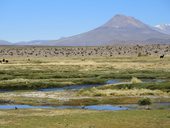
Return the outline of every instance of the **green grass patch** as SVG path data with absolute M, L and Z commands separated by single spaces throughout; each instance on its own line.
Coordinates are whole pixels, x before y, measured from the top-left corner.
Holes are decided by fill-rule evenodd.
M 119 111 L 115 112 L 109 111 L 110 112 L 105 111 L 101 111 L 73 110 L 38 110 L 34 109 L 32 110 L 12 110 L 0 111 L 0 126 L 3 128 L 16 128 L 20 127 L 25 128 L 29 128 L 33 127 L 38 128 L 70 128 L 139 128 L 168 128 L 170 127 L 169 112 L 168 110 L 155 110 L 147 111 L 149 110 L 127 111 Z
M 127 84 L 113 85 L 101 87 L 98 88 L 103 89 L 133 89 L 135 88 L 140 89 L 145 88 L 143 89 L 157 90 L 161 90 L 166 92 L 170 92 L 170 83 L 168 80 L 167 82 L 153 83 L 145 83 L 131 84 Z

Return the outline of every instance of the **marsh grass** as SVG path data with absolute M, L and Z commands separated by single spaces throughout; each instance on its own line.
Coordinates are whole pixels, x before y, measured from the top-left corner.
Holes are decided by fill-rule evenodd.
M 154 82 L 148 83 L 144 83 L 130 84 L 126 84 L 112 85 L 108 85 L 101 87 L 98 88 L 105 90 L 103 89 L 143 89 L 156 90 L 160 90 L 164 92 L 170 92 L 170 81 L 164 81 L 166 82 L 162 82 L 158 83 L 160 82 L 156 83 Z
M 54 58 L 56 57 L 36 58 L 37 57 L 30 58 L 30 62 L 25 58 L 18 58 L 12 57 L 14 58 L 9 58 L 10 62 L 9 64 L 1 64 L 0 69 L 0 89 L 10 89 L 8 88 L 15 89 L 34 89 L 48 87 L 68 86 L 66 82 L 73 84 L 103 84 L 108 79 L 125 79 L 123 78 L 129 79 L 133 77 L 140 79 L 146 78 L 147 79 L 151 78 L 158 79 L 160 78 L 165 79 L 170 79 L 170 60 L 168 56 L 161 62 L 159 58 L 151 57 L 86 57 L 84 62 L 81 57 L 69 58 Z
M 85 90 L 80 90 L 78 93 L 78 95 L 87 96 L 98 96 L 96 97 L 101 96 L 169 96 L 170 94 L 162 91 L 161 90 L 157 90 L 141 89 L 118 89 L 120 90 L 114 89 L 107 89 L 103 90 L 99 89 L 89 89 Z

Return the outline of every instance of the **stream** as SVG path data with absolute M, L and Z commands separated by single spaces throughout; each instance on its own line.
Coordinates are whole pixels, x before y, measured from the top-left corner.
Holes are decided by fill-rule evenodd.
M 96 105 L 80 106 L 40 106 L 24 105 L 15 104 L 11 104 L 9 105 L 0 105 L 0 110 L 4 110 L 21 109 L 60 109 L 58 110 L 63 109 L 77 109 L 90 110 L 107 111 L 112 111 L 129 110 L 139 110 L 143 108 L 145 106 L 140 106 L 136 104 L 119 105 L 109 105 L 111 104 L 103 105 Z M 162 109 L 162 108 L 166 109 L 170 109 L 170 103 L 154 103 L 150 106 L 158 109 Z
M 88 88 L 97 87 L 102 86 L 106 84 L 124 84 L 122 83 L 128 84 L 130 83 L 129 80 L 123 79 L 110 79 L 112 80 L 108 80 L 103 84 L 92 84 L 78 85 L 73 85 L 62 87 L 55 88 L 51 88 L 39 89 L 38 91 L 48 92 L 51 91 L 58 91 L 73 90 L 78 90 Z M 161 82 L 163 82 L 166 80 L 156 79 L 140 79 L 144 82 L 143 83 Z
M 95 110 L 113 110 L 111 111 L 120 110 L 126 110 L 129 108 L 125 106 L 122 107 L 109 105 L 99 105 L 83 106 L 39 106 L 23 105 L 0 105 L 0 109 L 16 109 L 14 108 L 21 109 L 80 109 Z
M 126 110 L 140 110 L 141 108 L 142 107 L 136 104 L 118 105 L 109 105 L 111 104 L 105 105 L 98 105 L 80 106 L 34 106 L 30 105 L 12 104 L 2 104 L 4 105 L 0 105 L 0 110 L 17 109 L 79 109 L 96 110 L 100 110 L 98 111 L 105 110 L 113 111 Z M 105 85 L 106 84 L 114 84 L 131 83 L 127 80 L 123 79 L 113 79 L 111 80 L 107 80 L 105 84 L 101 84 L 87 85 L 74 85 L 58 88 L 53 88 L 39 89 L 38 91 L 46 92 L 53 91 L 57 91 L 74 90 L 78 90 L 86 88 L 96 87 Z M 151 105 L 152 107 L 160 109 L 158 108 L 170 109 L 170 103 L 155 103 Z M 143 83 L 159 82 L 163 82 L 166 80 L 156 79 L 142 79 Z

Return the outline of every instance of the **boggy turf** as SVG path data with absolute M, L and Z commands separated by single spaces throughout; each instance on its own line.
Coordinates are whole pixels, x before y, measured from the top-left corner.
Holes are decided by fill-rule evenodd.
M 54 87 L 59 87 L 72 85 L 89 84 L 101 84 L 105 83 L 109 79 L 131 79 L 132 77 L 136 77 L 140 79 L 144 78 L 147 79 L 166 79 L 166 80 L 170 78 L 170 57 L 167 55 L 165 58 L 161 59 L 157 56 L 130 57 L 86 57 L 83 61 L 81 57 L 49 57 L 45 58 L 41 57 L 32 57 L 28 62 L 27 58 L 21 57 L 15 57 L 9 58 L 9 63 L 5 64 L 0 64 L 0 89 L 15 90 L 30 90 L 43 88 Z

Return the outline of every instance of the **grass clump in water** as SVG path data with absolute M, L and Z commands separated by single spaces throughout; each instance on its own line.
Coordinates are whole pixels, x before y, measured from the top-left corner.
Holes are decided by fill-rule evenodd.
M 131 82 L 133 84 L 141 83 L 143 82 L 139 79 L 135 77 L 132 77 Z

